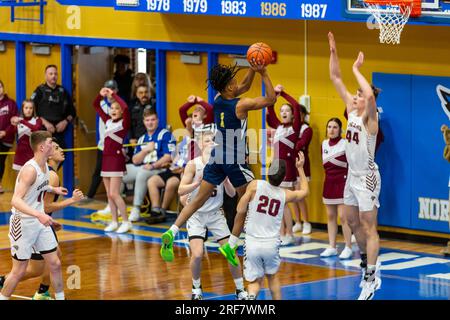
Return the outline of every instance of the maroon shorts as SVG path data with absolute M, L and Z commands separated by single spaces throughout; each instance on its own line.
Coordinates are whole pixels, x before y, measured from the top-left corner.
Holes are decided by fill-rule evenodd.
M 343 197 L 345 187 L 346 179 L 346 174 L 345 176 L 335 177 L 329 178 L 331 177 L 326 177 L 325 179 L 323 191 L 323 203 L 329 205 L 344 204 Z
M 114 155 L 103 155 L 102 162 L 102 167 L 101 176 L 104 177 L 123 177 L 126 172 L 126 168 L 125 157 L 121 152 L 120 154 Z

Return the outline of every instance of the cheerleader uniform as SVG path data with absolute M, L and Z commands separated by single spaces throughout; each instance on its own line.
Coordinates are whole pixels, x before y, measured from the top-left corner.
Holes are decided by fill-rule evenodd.
M 29 140 L 32 132 L 40 130 L 42 127 L 42 120 L 37 117 L 32 117 L 22 119 L 16 128 L 17 134 L 17 145 L 14 158 L 13 165 L 13 170 L 19 171 L 25 163 L 29 160 L 33 158 L 34 154 L 33 150 L 31 148 Z
M 348 171 L 348 165 L 345 153 L 346 144 L 346 140 L 339 137 L 336 138 L 324 140 L 322 144 L 322 152 L 323 166 L 325 170 L 325 178 L 323 190 L 323 203 L 327 205 L 336 205 L 344 203 L 344 192 Z
M 294 119 L 293 123 L 286 124 L 282 124 L 277 117 L 273 106 L 268 106 L 267 121 L 269 126 L 276 129 L 275 134 L 273 137 L 273 149 L 274 155 L 281 159 L 285 160 L 286 164 L 286 175 L 279 187 L 290 188 L 294 187 L 297 182 L 298 176 L 298 172 L 296 166 L 296 158 L 298 153 L 295 149 L 301 127 L 300 110 L 300 106 L 296 101 L 296 100 L 284 92 L 281 92 L 281 96 L 287 100 L 293 107 L 293 111 Z
M 130 126 L 130 114 L 126 104 L 118 95 L 114 94 L 113 95 L 114 100 L 119 103 L 123 113 L 122 118 L 114 122 L 109 115 L 100 107 L 100 103 L 103 97 L 99 94 L 93 104 L 94 108 L 105 124 L 104 143 L 104 148 L 103 152 L 101 176 L 104 177 L 123 177 L 126 172 L 126 158 L 122 151 L 124 140 L 128 133 Z

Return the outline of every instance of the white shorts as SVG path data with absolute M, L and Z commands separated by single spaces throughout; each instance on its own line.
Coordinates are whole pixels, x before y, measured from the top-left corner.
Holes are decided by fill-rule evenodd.
M 246 237 L 244 245 L 244 276 L 247 281 L 252 282 L 267 275 L 273 275 L 277 273 L 280 266 L 281 260 L 279 252 L 280 243 L 279 239 L 267 241 L 260 241 L 252 239 L 251 240 Z
M 357 176 L 349 173 L 346 182 L 344 192 L 344 204 L 346 205 L 359 207 L 359 211 L 370 211 L 374 209 L 374 207 L 380 208 L 379 197 L 381 186 L 381 179 L 379 171 L 375 171 L 366 175 Z
M 207 213 L 197 212 L 188 220 L 186 224 L 189 238 L 189 240 L 194 239 L 202 239 L 206 242 L 207 236 L 207 230 L 212 233 L 216 241 L 220 241 L 229 237 L 230 236 L 230 232 L 222 209 L 212 212 Z
M 14 259 L 21 261 L 29 260 L 33 253 L 41 252 L 39 254 L 45 254 L 56 251 L 58 244 L 54 234 L 50 226 L 47 227 L 40 223 L 38 219 L 33 217 L 28 218 L 24 218 L 17 214 L 13 214 L 10 218 L 10 228 L 9 237 L 11 245 L 11 254 Z

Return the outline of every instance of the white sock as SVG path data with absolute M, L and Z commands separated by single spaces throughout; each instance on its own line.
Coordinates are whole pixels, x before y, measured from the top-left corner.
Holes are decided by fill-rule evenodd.
M 171 230 L 173 234 L 174 238 L 175 237 L 179 230 L 179 227 L 175 226 L 177 225 L 172 225 L 169 230 Z
M 8 300 L 11 298 L 3 296 L 0 292 L 0 300 Z
M 244 281 L 242 277 L 240 278 L 234 279 L 234 282 L 236 286 L 237 291 L 238 290 L 244 290 Z
M 375 272 L 376 268 L 376 265 L 369 265 L 368 263 L 367 267 L 367 271 L 368 273 Z
M 195 280 L 197 279 L 192 279 L 193 285 L 194 288 L 199 289 L 201 286 L 201 279 L 199 278 L 200 279 Z
M 55 299 L 58 300 L 65 300 L 65 297 L 64 292 L 59 292 L 61 293 L 55 293 Z
M 229 239 L 228 242 L 231 248 L 234 248 L 236 246 L 239 239 L 239 238 L 235 236 L 232 234 L 231 234 Z

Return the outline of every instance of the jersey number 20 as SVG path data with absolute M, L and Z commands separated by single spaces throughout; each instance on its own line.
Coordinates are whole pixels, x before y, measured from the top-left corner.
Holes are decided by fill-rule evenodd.
M 268 214 L 272 216 L 276 216 L 278 214 L 280 207 L 281 204 L 279 200 L 274 199 L 270 199 L 266 196 L 265 195 L 261 195 L 259 199 L 259 203 L 257 208 L 257 212 L 264 214 Z

